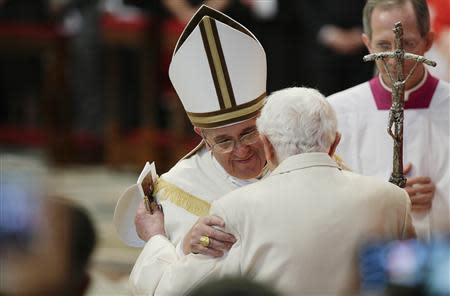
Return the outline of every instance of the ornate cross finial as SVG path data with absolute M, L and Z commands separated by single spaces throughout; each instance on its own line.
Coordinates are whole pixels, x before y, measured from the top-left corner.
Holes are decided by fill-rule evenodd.
M 421 56 L 405 52 L 403 46 L 403 30 L 401 22 L 397 22 L 394 26 L 393 31 L 395 35 L 395 51 L 375 53 L 364 56 L 363 60 L 366 62 L 369 61 L 381 60 L 384 68 L 392 84 L 392 105 L 390 109 L 388 127 L 387 131 L 394 141 L 393 156 L 393 169 L 389 181 L 397 185 L 402 188 L 406 186 L 406 179 L 403 173 L 403 132 L 404 110 L 404 94 L 406 81 L 411 77 L 419 63 L 423 63 L 435 67 L 436 63 Z M 396 59 L 396 76 L 394 80 L 386 62 L 390 58 Z M 414 66 L 404 79 L 404 60 L 415 60 Z

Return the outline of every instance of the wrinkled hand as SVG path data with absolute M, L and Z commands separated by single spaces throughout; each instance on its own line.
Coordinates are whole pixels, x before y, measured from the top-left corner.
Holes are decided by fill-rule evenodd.
M 425 212 L 430 210 L 434 196 L 435 190 L 435 186 L 429 177 L 423 176 L 416 176 L 407 179 L 406 185 L 404 189 L 406 190 L 410 198 L 413 212 Z M 404 172 L 405 175 L 409 173 L 412 167 L 411 163 L 407 163 L 409 164 L 405 165 Z
M 185 254 L 194 253 L 198 253 L 214 257 L 219 257 L 223 256 L 224 252 L 229 250 L 236 241 L 235 237 L 232 235 L 223 231 L 213 227 L 214 226 L 223 228 L 225 225 L 224 221 L 219 216 L 213 216 L 201 217 L 198 220 L 186 235 L 183 241 L 183 250 Z M 210 245 L 206 247 L 200 244 L 200 237 L 205 235 L 208 236 L 210 240 Z
M 142 200 L 137 210 L 135 218 L 135 223 L 136 231 L 138 235 L 142 240 L 147 241 L 152 237 L 159 234 L 166 236 L 164 225 L 164 215 L 160 207 L 154 202 L 149 205 L 152 210 L 152 214 L 146 210 L 145 205 L 143 200 Z

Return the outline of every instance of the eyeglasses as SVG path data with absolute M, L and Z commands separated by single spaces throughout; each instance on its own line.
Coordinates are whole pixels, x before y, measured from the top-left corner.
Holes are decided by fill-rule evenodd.
M 241 136 L 240 136 L 238 140 L 230 139 L 219 142 L 213 144 L 209 143 L 205 135 L 203 135 L 203 136 L 205 140 L 211 147 L 211 149 L 216 149 L 216 152 L 221 153 L 229 153 L 233 151 L 237 144 L 238 143 L 239 143 L 246 146 L 251 145 L 257 142 L 259 137 L 259 132 L 255 129 L 251 131 Z

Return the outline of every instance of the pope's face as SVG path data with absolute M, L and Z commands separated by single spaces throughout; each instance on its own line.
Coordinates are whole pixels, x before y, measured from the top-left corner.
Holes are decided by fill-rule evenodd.
M 395 50 L 395 36 L 392 30 L 396 22 L 401 21 L 403 28 L 403 41 L 405 51 L 411 53 L 423 56 L 431 47 L 433 38 L 432 33 L 429 33 L 425 36 L 421 36 L 417 23 L 414 11 L 413 6 L 409 1 L 401 6 L 385 9 L 377 7 L 373 10 L 371 19 L 372 37 L 363 35 L 363 40 L 370 53 L 377 53 L 385 51 L 391 51 Z M 424 68 L 422 64 L 419 64 L 414 73 L 406 83 L 406 89 L 410 89 L 420 82 L 424 74 Z M 385 83 L 391 88 L 392 84 L 381 61 L 377 61 L 377 66 Z M 393 78 L 396 78 L 395 59 L 388 59 L 387 64 Z M 405 78 L 412 68 L 415 62 L 411 60 L 405 60 L 404 73 Z
M 206 139 L 209 149 L 217 143 L 219 143 L 230 140 L 234 140 L 235 142 L 234 148 L 229 152 L 224 153 L 214 147 L 212 147 L 212 152 L 216 160 L 220 163 L 227 173 L 234 177 L 241 179 L 249 179 L 259 176 L 266 163 L 264 152 L 263 145 L 258 135 L 253 135 L 256 133 L 256 119 L 253 118 L 234 125 L 225 127 L 205 130 L 203 130 L 203 135 Z M 249 145 L 241 142 L 240 139 L 249 138 L 249 136 L 253 139 L 255 139 L 255 142 Z

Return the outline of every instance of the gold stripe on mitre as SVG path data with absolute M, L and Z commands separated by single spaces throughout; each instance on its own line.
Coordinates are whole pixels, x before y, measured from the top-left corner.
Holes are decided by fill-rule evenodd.
M 228 71 L 223 52 L 215 21 L 215 20 L 207 16 L 205 16 L 200 23 L 200 28 L 206 53 L 207 55 L 212 76 L 216 86 L 216 90 L 220 105 L 226 108 L 230 108 L 236 105 Z
M 200 217 L 207 216 L 209 213 L 211 205 L 210 203 L 199 198 L 186 192 L 178 187 L 166 181 L 161 178 L 159 178 L 155 184 L 153 193 L 156 194 L 162 190 L 163 190 L 158 198 L 160 200 L 168 200 L 177 206 L 184 209 L 192 214 Z
M 266 94 L 265 92 L 259 96 L 255 99 L 251 101 L 241 105 L 226 109 L 222 109 L 217 111 L 212 112 L 200 113 L 187 112 L 188 117 L 194 126 L 204 128 L 213 128 L 240 121 L 254 117 L 261 109 L 264 105 L 266 100 Z

